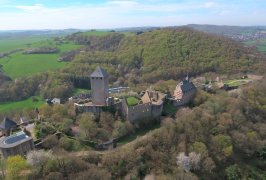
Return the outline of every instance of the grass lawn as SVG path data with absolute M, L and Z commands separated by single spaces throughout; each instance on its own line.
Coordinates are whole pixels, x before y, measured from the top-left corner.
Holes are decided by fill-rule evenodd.
M 228 80 L 224 82 L 226 84 L 230 87 L 238 86 L 243 85 L 249 82 L 251 80 L 249 79 L 235 79 L 231 80 Z
M 42 72 L 45 72 L 49 70 L 56 69 L 63 67 L 66 63 L 57 61 L 58 55 L 56 54 L 39 54 L 25 55 L 18 53 L 15 54 L 10 57 L 12 58 L 6 58 L 0 59 L 0 64 L 4 65 L 3 66 L 4 73 L 14 79 L 20 77 L 26 76 Z
M 42 105 L 45 103 L 40 97 L 36 97 L 37 101 L 35 101 L 33 102 L 32 98 L 29 98 L 25 100 L 16 102 L 12 102 L 0 103 L 0 112 L 7 112 L 15 110 L 23 110 L 25 108 L 33 109 Z
M 74 95 L 83 94 L 83 93 L 87 93 L 91 92 L 91 90 L 79 88 L 75 88 L 74 93 Z
M 138 104 L 139 102 L 139 100 L 135 97 L 132 96 L 127 98 L 127 102 L 129 106 L 134 106 Z
M 4 73 L 14 79 L 20 77 L 27 76 L 38 73 L 56 69 L 64 67 L 67 63 L 63 62 L 59 62 L 58 59 L 60 55 L 60 53 L 71 50 L 79 48 L 81 46 L 75 44 L 67 43 L 56 45 L 56 42 L 52 39 L 48 39 L 48 40 L 32 43 L 30 47 L 38 47 L 45 46 L 58 47 L 60 50 L 60 52 L 55 54 L 23 54 L 20 52 L 10 55 L 10 57 L 0 58 L 0 62 L 3 66 Z

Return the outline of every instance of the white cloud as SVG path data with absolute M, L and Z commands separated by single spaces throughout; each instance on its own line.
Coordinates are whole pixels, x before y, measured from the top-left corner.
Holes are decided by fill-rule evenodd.
M 217 4 L 214 2 L 206 2 L 205 4 L 204 2 L 204 7 L 207 8 L 212 8 L 216 6 Z
M 15 8 L 19 9 L 23 11 L 30 12 L 44 10 L 45 9 L 43 5 L 41 4 L 33 4 L 35 5 L 27 6 L 20 5 L 16 6 L 12 6 Z
M 0 12 L 0 29 L 51 29 L 74 28 L 81 28 L 85 29 L 98 28 L 115 28 L 122 27 L 145 26 L 163 26 L 180 25 L 194 23 L 198 24 L 202 23 L 207 24 L 249 25 L 253 25 L 266 24 L 265 20 L 266 12 L 260 12 L 260 14 L 252 14 L 249 18 L 249 13 L 238 11 L 231 6 L 222 4 L 212 3 L 212 1 L 200 2 L 166 3 L 162 3 L 157 0 L 148 0 L 151 1 L 155 1 L 158 3 L 143 3 L 136 0 L 129 1 L 123 0 L 122 1 L 117 0 L 113 1 L 109 1 L 106 3 L 95 5 L 90 4 L 86 5 L 78 5 L 69 7 L 49 8 L 39 4 L 35 4 L 31 6 L 16 6 L 15 8 L 22 10 L 16 13 Z M 205 13 L 201 13 L 198 11 L 204 11 Z

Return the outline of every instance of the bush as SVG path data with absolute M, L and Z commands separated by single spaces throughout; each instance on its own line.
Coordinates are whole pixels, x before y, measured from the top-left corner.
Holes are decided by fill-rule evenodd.
M 61 137 L 63 138 L 60 138 L 59 142 L 59 146 L 64 149 L 68 151 L 76 151 L 81 149 L 81 146 L 79 142 L 75 140 L 65 137 Z
M 232 165 L 228 167 L 227 167 L 225 171 L 226 172 L 226 176 L 228 180 L 241 180 L 241 176 L 240 171 L 237 165 Z

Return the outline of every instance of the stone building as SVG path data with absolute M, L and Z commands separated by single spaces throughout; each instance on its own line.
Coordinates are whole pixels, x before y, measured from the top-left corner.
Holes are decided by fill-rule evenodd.
M 9 156 L 20 155 L 25 156 L 29 151 L 34 150 L 34 145 L 32 137 L 28 136 L 22 131 L 4 138 L 0 141 L 0 150 L 3 157 L 6 158 Z
M 97 116 L 99 116 L 101 111 L 102 107 L 109 106 L 116 104 L 117 102 L 114 101 L 114 98 L 110 97 L 109 96 L 109 89 L 108 87 L 109 79 L 108 73 L 103 69 L 99 67 L 97 67 L 95 71 L 90 75 L 91 91 L 92 91 L 90 100 L 80 103 L 74 103 L 75 107 L 78 112 L 89 112 L 93 113 Z
M 141 120 L 150 119 L 157 119 L 161 116 L 163 108 L 163 105 L 166 95 L 157 91 L 151 90 L 147 90 L 143 96 L 142 96 L 140 101 L 138 105 L 133 106 L 129 106 L 126 99 L 125 98 L 122 102 L 122 111 L 123 117 L 132 123 L 137 123 Z
M 190 81 L 188 77 L 187 77 L 179 83 L 176 87 L 174 91 L 173 97 L 169 99 L 173 102 L 174 105 L 179 106 L 185 105 L 195 97 L 196 92 L 196 88 L 194 84 Z
M 109 83 L 108 78 L 108 73 L 103 69 L 99 67 L 97 67 L 97 68 L 90 76 L 91 87 L 92 93 L 92 101 L 93 105 L 100 106 L 104 106 L 106 105 L 106 101 L 109 96 L 109 92 L 108 83 Z

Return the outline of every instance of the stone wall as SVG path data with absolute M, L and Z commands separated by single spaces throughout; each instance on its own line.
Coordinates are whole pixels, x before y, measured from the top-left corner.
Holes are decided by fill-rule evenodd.
M 74 105 L 76 110 L 77 111 L 81 113 L 85 112 L 89 112 L 94 114 L 97 118 L 99 116 L 101 111 L 101 107 L 99 106 L 87 105 L 79 104 L 75 103 Z
M 123 114 L 124 118 L 125 118 L 132 123 L 136 123 L 140 120 L 150 118 L 152 118 L 152 105 L 151 103 L 139 104 L 135 106 L 128 106 L 126 100 L 127 99 L 123 99 L 122 105 L 123 109 Z
M 163 103 L 160 105 L 156 105 L 152 104 L 152 117 L 156 119 L 159 119 L 162 113 L 163 107 Z
M 19 144 L 16 146 L 8 148 L 1 148 L 1 152 L 3 157 L 6 158 L 9 156 L 19 155 L 24 156 L 29 152 L 29 151 L 34 150 L 34 146 L 33 139 L 29 139 L 29 140 L 20 144 Z

